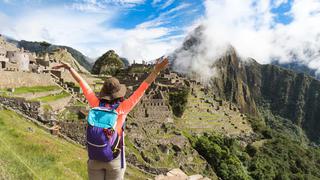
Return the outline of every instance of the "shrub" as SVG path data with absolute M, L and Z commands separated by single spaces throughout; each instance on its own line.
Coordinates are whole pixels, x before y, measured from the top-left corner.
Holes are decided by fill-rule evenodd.
M 186 108 L 187 102 L 188 101 L 189 89 L 188 87 L 185 87 L 180 90 L 175 92 L 170 92 L 169 95 L 169 103 L 172 109 L 174 115 L 178 117 L 181 117 L 183 114 Z
M 250 179 L 245 169 L 240 160 L 236 155 L 240 148 L 237 144 L 235 140 L 217 135 L 212 134 L 210 135 L 204 135 L 200 137 L 194 139 L 193 145 L 196 150 L 208 161 L 208 163 L 214 167 L 218 176 L 223 179 L 238 180 L 246 179 Z
M 252 157 L 256 154 L 258 150 L 257 149 L 256 147 L 250 144 L 246 146 L 246 152 Z

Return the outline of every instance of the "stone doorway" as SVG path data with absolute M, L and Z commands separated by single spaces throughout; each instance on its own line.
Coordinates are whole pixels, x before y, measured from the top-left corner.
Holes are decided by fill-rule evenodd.
M 6 62 L 0 62 L 1 64 L 0 65 L 1 69 L 7 68 L 6 67 Z

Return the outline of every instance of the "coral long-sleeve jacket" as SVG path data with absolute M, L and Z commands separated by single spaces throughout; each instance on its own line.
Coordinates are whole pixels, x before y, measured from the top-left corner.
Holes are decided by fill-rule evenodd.
M 149 84 L 145 82 L 143 82 L 133 94 L 127 99 L 120 103 L 119 107 L 116 110 L 118 114 L 118 116 L 116 128 L 119 135 L 122 131 L 122 126 L 125 121 L 127 115 L 134 107 L 145 93 L 145 92 L 149 86 Z M 100 103 L 100 100 L 98 99 L 93 91 L 87 83 L 83 80 L 81 80 L 79 84 L 83 92 L 83 93 L 88 101 L 90 106 L 93 108 L 94 107 L 98 107 Z

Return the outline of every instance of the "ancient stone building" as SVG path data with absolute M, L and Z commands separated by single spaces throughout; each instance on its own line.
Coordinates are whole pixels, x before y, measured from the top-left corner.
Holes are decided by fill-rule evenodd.
M 46 54 L 38 55 L 36 59 L 37 64 L 38 64 L 46 68 L 50 66 L 49 56 L 48 53 L 44 53 Z
M 19 51 L 7 51 L 7 58 L 8 58 L 10 63 L 15 64 L 17 68 L 17 70 L 24 71 L 29 71 L 30 58 L 29 60 L 30 53 L 25 51 L 22 49 Z
M 4 48 L 0 47 L 0 70 L 3 69 L 5 69 L 7 65 L 7 64 L 9 61 L 9 60 L 6 56 L 6 50 Z

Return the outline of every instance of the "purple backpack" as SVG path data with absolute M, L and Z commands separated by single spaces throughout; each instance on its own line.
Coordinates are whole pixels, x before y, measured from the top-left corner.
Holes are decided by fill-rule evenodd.
M 105 107 L 105 104 L 101 103 L 100 102 L 100 106 L 91 109 L 88 114 L 87 140 L 87 144 L 89 159 L 94 160 L 109 162 L 116 158 L 121 152 L 121 167 L 123 168 L 124 164 L 123 143 L 123 133 L 120 137 L 116 131 L 116 127 L 118 116 L 116 109 L 119 105 L 119 104 L 109 107 Z

